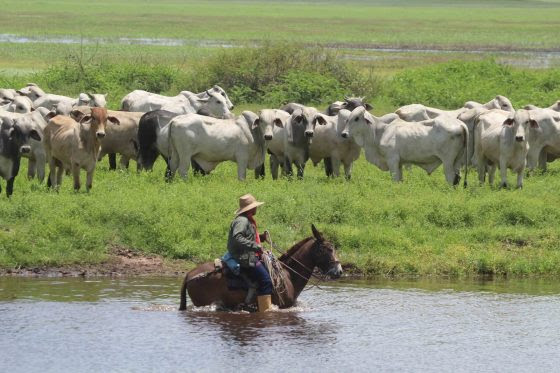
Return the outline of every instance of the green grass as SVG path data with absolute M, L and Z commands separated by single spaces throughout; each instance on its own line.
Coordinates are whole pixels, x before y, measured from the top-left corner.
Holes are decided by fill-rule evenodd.
M 0 21 L 2 32 L 28 36 L 71 35 L 81 34 L 88 37 L 163 37 L 202 40 L 225 40 L 240 41 L 269 39 L 315 42 L 403 46 L 435 46 L 521 48 L 557 48 L 556 31 L 560 23 L 560 3 L 556 1 L 507 1 L 496 0 L 484 2 L 460 1 L 446 2 L 429 0 L 390 2 L 386 1 L 322 2 L 262 1 L 165 1 L 125 0 L 113 1 L 38 0 L 24 2 L 3 0 Z
M 237 182 L 234 164 L 223 164 L 209 177 L 191 177 L 186 181 L 178 179 L 167 185 L 163 179 L 163 165 L 161 160 L 153 173 L 108 172 L 106 160 L 99 164 L 91 193 L 73 193 L 71 177 L 65 177 L 59 193 L 48 191 L 46 187 L 19 176 L 16 180 L 15 192 L 11 200 L 0 198 L 0 267 L 10 267 L 80 263 L 94 263 L 104 260 L 109 247 L 116 245 L 196 262 L 212 259 L 224 252 L 228 229 L 240 195 L 250 193 L 267 203 L 258 211 L 260 229 L 269 229 L 275 242 L 285 249 L 310 233 L 310 224 L 315 223 L 337 247 L 342 261 L 369 275 L 439 275 L 464 276 L 488 274 L 507 275 L 560 275 L 560 251 L 559 247 L 560 199 L 558 195 L 560 166 L 554 164 L 549 174 L 527 178 L 524 190 L 501 190 L 488 186 L 478 187 L 472 173 L 468 189 L 453 189 L 446 184 L 440 171 L 429 177 L 420 168 L 405 172 L 405 182 L 394 184 L 388 175 L 361 159 L 356 163 L 352 181 L 326 179 L 321 167 L 308 166 L 304 180 L 255 180 L 250 176 L 246 182 Z

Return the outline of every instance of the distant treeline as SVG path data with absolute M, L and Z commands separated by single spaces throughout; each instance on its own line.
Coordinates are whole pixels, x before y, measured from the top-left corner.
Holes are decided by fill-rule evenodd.
M 382 101 L 393 108 L 412 103 L 419 103 L 442 108 L 456 108 L 471 100 L 485 102 L 499 94 L 507 96 L 516 107 L 531 103 L 547 107 L 560 98 L 560 68 L 541 70 L 523 70 L 500 64 L 491 59 L 472 62 L 456 61 L 411 69 L 386 77 L 377 74 L 375 68 L 365 70 L 339 56 L 339 52 L 319 47 L 312 47 L 289 43 L 270 43 L 259 47 L 229 48 L 201 59 L 184 69 L 167 63 L 149 64 L 132 61 L 126 61 L 116 64 L 74 55 L 67 58 L 64 63 L 51 66 L 47 69 L 33 74 L 7 77 L 0 75 L 0 88 L 22 87 L 26 82 L 35 82 L 48 91 L 59 94 L 75 95 L 80 92 L 109 93 L 109 105 L 115 109 L 124 95 L 136 89 L 171 95 L 175 95 L 182 90 L 198 92 L 217 84 L 223 87 L 235 104 L 260 104 L 276 107 L 288 102 L 298 102 L 311 105 L 326 104 L 346 96 L 367 96 L 369 102 Z

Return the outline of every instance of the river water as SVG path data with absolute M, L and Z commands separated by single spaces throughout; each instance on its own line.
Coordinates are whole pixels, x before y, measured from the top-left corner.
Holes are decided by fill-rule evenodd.
M 261 372 L 358 371 L 443 371 L 528 372 L 558 371 L 560 367 L 560 284 L 554 281 L 458 282 L 416 281 L 334 282 L 303 292 L 296 308 L 264 314 L 225 313 L 206 308 L 177 312 L 180 279 L 40 279 L 0 278 L 0 372 L 80 372 L 255 371 Z

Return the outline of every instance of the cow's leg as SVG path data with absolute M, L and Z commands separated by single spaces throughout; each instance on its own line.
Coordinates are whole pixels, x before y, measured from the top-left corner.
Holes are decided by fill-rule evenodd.
M 287 157 L 285 157 L 284 162 L 284 168 L 285 172 L 288 177 L 292 177 L 293 176 L 292 161 Z
M 246 179 L 246 173 L 248 162 L 248 160 L 244 158 L 246 157 L 242 157 L 237 159 L 237 168 L 238 180 L 243 181 Z
M 79 164 L 75 163 L 73 163 L 72 166 L 72 170 L 74 185 L 74 189 L 76 192 L 79 191 L 80 187 L 81 187 L 80 182 L 80 168 Z
M 393 181 L 399 182 L 402 181 L 402 165 L 400 164 L 400 160 L 397 158 L 392 158 L 394 159 L 389 159 L 387 160 L 387 164 L 393 179 Z
M 36 173 L 36 167 L 37 163 L 36 163 L 35 159 L 29 159 L 28 162 L 28 170 L 27 175 L 29 180 L 30 180 L 34 178 Z
M 13 177 L 7 180 L 6 190 L 6 194 L 8 198 L 9 197 L 13 194 L 13 186 L 15 178 L 16 177 Z
M 446 180 L 449 184 L 455 186 L 459 183 L 460 177 L 458 179 L 457 174 L 454 165 L 454 163 L 449 161 L 450 160 L 447 160 L 443 162 L 443 164 L 444 172 Z
M 277 157 L 273 154 L 271 154 L 270 157 L 269 161 L 270 167 L 271 177 L 272 175 L 273 180 L 277 180 L 278 176 L 279 161 Z
M 334 167 L 333 163 L 333 159 L 329 157 L 330 158 L 324 158 L 323 163 L 324 161 L 324 165 L 326 176 L 328 177 L 333 176 L 333 167 Z
M 353 165 L 353 162 L 348 162 L 350 163 L 344 163 L 344 168 L 345 176 L 346 180 L 350 180 L 351 178 L 352 169 Z
M 109 162 L 109 169 L 112 170 L 116 170 L 116 154 L 114 153 L 110 153 L 108 154 Z M 102 160 L 100 159 L 106 154 L 101 151 L 99 155 L 99 156 L 98 160 Z
M 177 153 L 173 151 L 168 162 L 169 168 L 169 172 L 167 173 L 168 177 L 165 179 L 168 181 L 172 180 L 178 168 L 179 164 L 179 157 Z
M 495 178 L 496 166 L 495 164 L 490 165 L 492 166 L 487 166 L 487 170 L 489 177 L 489 183 L 490 185 L 494 185 Z
M 129 167 L 130 158 L 128 156 L 122 155 L 121 154 L 120 161 L 120 167 L 123 169 L 128 169 Z
M 179 159 L 177 169 L 179 174 L 183 179 L 187 179 L 189 169 L 191 164 L 191 154 L 185 154 L 183 153 Z
M 50 158 L 49 161 L 49 177 L 47 185 L 49 187 L 56 187 L 56 161 L 54 158 Z
M 303 179 L 304 173 L 305 163 L 302 163 L 298 161 L 295 162 L 295 163 L 297 170 L 297 175 L 298 179 Z
M 501 180 L 500 187 L 507 188 L 507 160 L 504 158 L 506 157 L 501 157 L 500 162 L 499 169 L 500 167 L 500 172 Z
M 40 183 L 42 183 L 45 177 L 45 169 L 46 163 L 45 156 L 46 155 L 43 154 L 36 156 L 36 163 L 37 177 Z
M 330 159 L 331 169 L 331 176 L 338 178 L 340 174 L 340 166 L 341 162 L 339 158 L 335 157 L 332 157 L 328 159 Z
M 86 177 L 86 191 L 88 192 L 91 190 L 92 186 L 93 178 L 95 170 L 95 164 L 94 166 L 87 170 L 85 171 L 87 172 Z
M 193 169 L 193 174 L 198 174 L 202 176 L 209 174 L 209 172 L 206 172 L 196 161 L 191 159 L 191 165 Z
M 524 169 L 521 169 L 521 170 L 517 172 L 517 188 L 521 188 L 520 189 L 523 187 L 523 183 Z
M 538 168 L 544 172 L 547 170 L 547 154 L 543 147 L 539 155 L 538 164 Z
M 264 163 L 261 165 L 256 167 L 254 171 L 255 171 L 255 179 L 264 179 L 265 177 L 265 165 Z
M 477 161 L 477 171 L 480 185 L 484 185 L 487 167 L 485 160 L 482 158 L 478 158 Z

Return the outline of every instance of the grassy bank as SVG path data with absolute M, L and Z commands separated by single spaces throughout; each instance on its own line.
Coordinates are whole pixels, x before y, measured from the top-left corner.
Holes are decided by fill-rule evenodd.
M 257 215 L 262 228 L 270 229 L 274 240 L 284 249 L 310 233 L 310 224 L 315 223 L 337 245 L 342 262 L 367 275 L 440 275 L 463 276 L 487 274 L 508 275 L 560 275 L 560 234 L 557 228 L 560 223 L 560 198 L 555 191 L 560 188 L 559 165 L 554 165 L 549 173 L 527 179 L 523 190 L 498 190 L 487 186 L 477 187 L 474 174 L 467 189 L 451 189 L 444 181 L 441 172 L 428 176 L 418 168 L 405 173 L 405 183 L 394 184 L 388 175 L 362 160 L 356 164 L 352 181 L 326 179 L 320 167 L 309 166 L 304 181 L 270 180 L 237 182 L 234 164 L 223 164 L 210 176 L 164 184 L 162 162 L 153 173 L 108 172 L 106 160 L 98 166 L 92 193 L 75 194 L 71 189 L 71 178 L 65 177 L 60 193 L 47 191 L 46 187 L 21 177 L 17 179 L 13 199 L 0 199 L 0 266 L 14 268 L 23 266 L 95 263 L 106 259 L 109 248 L 117 246 L 197 262 L 214 258 L 224 252 L 228 229 L 239 195 L 249 192 L 267 203 Z

